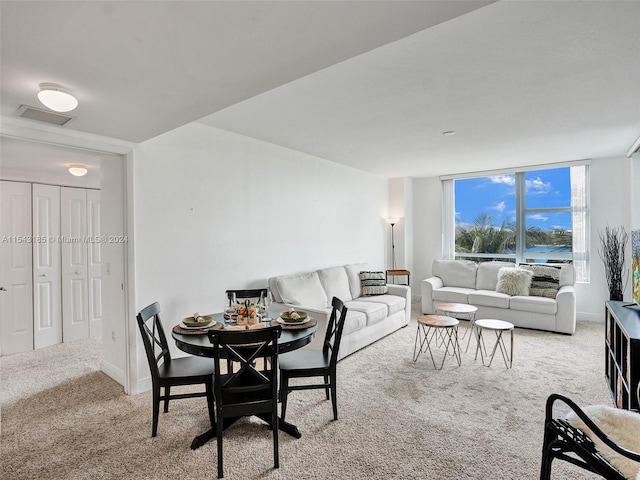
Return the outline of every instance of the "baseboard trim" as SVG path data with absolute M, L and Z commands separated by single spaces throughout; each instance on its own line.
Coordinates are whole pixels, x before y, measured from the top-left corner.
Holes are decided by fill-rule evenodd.
M 600 323 L 604 323 L 604 314 L 599 314 L 583 312 L 576 312 L 576 320 L 579 321 L 584 321 Z
M 101 371 L 114 380 L 120 384 L 124 386 L 126 381 L 126 377 L 125 372 L 109 362 L 104 361 L 106 360 L 101 360 Z

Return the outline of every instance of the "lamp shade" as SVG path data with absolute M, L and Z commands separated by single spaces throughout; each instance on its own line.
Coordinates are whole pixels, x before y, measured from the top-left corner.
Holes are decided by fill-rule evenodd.
M 385 219 L 389 224 L 393 226 L 394 225 L 399 221 L 399 218 L 391 217 L 389 217 Z
M 66 89 L 58 85 L 51 83 L 40 83 L 40 90 L 38 93 L 38 98 L 43 105 L 52 110 L 59 112 L 68 112 L 75 109 L 78 105 L 78 100 Z
M 88 171 L 87 168 L 82 165 L 71 165 L 68 170 L 72 175 L 80 177 L 86 175 Z

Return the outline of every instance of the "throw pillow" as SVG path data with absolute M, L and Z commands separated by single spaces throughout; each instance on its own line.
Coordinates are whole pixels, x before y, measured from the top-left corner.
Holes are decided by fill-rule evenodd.
M 617 444 L 631 451 L 640 452 L 640 437 L 637 433 L 640 429 L 640 415 L 634 412 L 603 405 L 591 405 L 582 409 L 592 421 L 609 437 Z M 586 433 L 594 443 L 598 452 L 627 478 L 640 480 L 640 463 L 631 460 L 616 453 L 602 442 L 584 423 L 575 413 L 571 412 L 567 417 L 570 424 Z
M 521 265 L 520 268 L 531 271 L 533 276 L 529 295 L 556 299 L 559 288 L 559 284 L 561 272 L 561 267 L 557 267 L 541 265 L 530 264 L 528 265 Z
M 363 296 L 368 296 L 379 295 L 388 293 L 388 288 L 386 284 L 386 276 L 384 272 L 361 271 L 360 274 L 361 287 Z
M 530 271 L 522 269 L 509 267 L 501 267 L 498 272 L 498 279 L 496 287 L 496 291 L 500 293 L 504 293 L 511 296 L 525 296 L 529 295 L 529 288 L 531 284 L 532 274 Z

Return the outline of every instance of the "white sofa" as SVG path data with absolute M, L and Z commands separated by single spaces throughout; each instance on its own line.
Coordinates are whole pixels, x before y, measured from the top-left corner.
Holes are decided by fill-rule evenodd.
M 575 333 L 576 317 L 575 273 L 572 265 L 562 265 L 559 280 L 559 289 L 555 299 L 538 296 L 511 296 L 496 291 L 499 269 L 504 267 L 516 268 L 515 263 L 503 262 L 484 262 L 477 264 L 471 261 L 453 260 L 437 260 L 433 261 L 432 276 L 422 281 L 421 289 L 422 299 L 422 310 L 424 314 L 434 314 L 436 303 L 460 303 L 469 304 L 477 307 L 476 319 L 487 318 L 504 320 L 513 323 L 515 326 L 570 334 Z
M 359 273 L 370 270 L 369 264 L 361 263 L 328 268 L 301 274 L 273 277 L 268 282 L 276 306 L 283 310 L 293 307 L 310 313 L 318 323 L 317 332 L 313 341 L 307 348 L 321 350 L 331 309 L 330 302 L 334 296 L 343 301 L 348 309 L 339 352 L 339 358 L 343 358 L 408 324 L 410 319 L 411 294 L 409 286 L 388 284 L 388 294 L 363 297 Z

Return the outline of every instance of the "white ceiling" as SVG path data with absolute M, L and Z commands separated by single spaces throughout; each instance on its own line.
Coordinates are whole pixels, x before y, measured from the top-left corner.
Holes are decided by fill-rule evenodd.
M 389 177 L 435 175 L 624 154 L 640 133 L 640 2 L 636 1 L 468 1 L 398 1 L 158 2 L 6 1 L 0 2 L 1 115 L 12 116 L 22 103 L 39 107 L 36 95 L 39 82 L 57 82 L 75 91 L 80 103 L 68 128 L 138 143 L 200 118 L 202 122 Z M 456 130 L 455 136 L 441 136 L 445 130 Z

